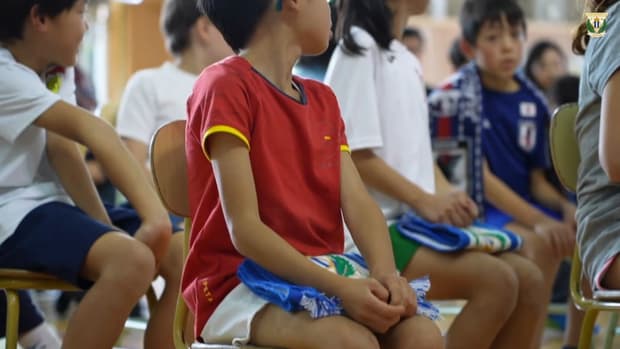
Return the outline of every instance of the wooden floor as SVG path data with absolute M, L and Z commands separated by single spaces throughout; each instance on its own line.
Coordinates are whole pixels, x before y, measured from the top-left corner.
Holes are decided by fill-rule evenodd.
M 145 325 L 143 321 L 131 321 L 117 344 L 118 348 L 137 349 L 142 349 L 142 341 L 143 329 Z M 47 293 L 39 296 L 39 300 L 42 309 L 50 321 L 56 326 L 61 334 L 66 326 L 66 319 L 60 319 L 55 313 L 53 309 L 53 302 L 55 294 Z M 550 329 L 545 330 L 545 337 L 541 349 L 562 349 L 561 333 L 558 330 Z M 454 312 L 458 309 L 459 303 L 440 303 L 441 310 L 444 310 L 443 319 L 437 323 L 443 332 L 448 328 L 454 317 Z M 603 347 L 604 336 L 609 317 L 607 313 L 601 313 L 598 320 L 600 331 L 594 341 L 595 345 L 593 348 L 597 349 Z M 614 349 L 620 349 L 620 337 L 615 342 Z M 0 339 L 0 348 L 4 348 L 4 342 Z

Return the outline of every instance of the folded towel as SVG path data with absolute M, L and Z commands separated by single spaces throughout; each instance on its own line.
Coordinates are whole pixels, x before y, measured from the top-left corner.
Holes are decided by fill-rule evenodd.
M 340 300 L 336 297 L 330 297 L 312 287 L 292 284 L 273 274 L 251 260 L 245 259 L 236 273 L 243 283 L 253 292 L 260 297 L 276 305 L 289 312 L 294 312 L 305 310 L 309 312 L 312 318 L 318 318 L 335 315 L 340 315 L 344 313 Z M 369 273 L 364 260 L 359 254 L 348 254 L 344 255 L 330 255 L 310 257 L 313 262 L 320 266 L 340 275 L 353 278 L 361 278 L 368 277 Z M 425 299 L 426 292 L 430 289 L 430 280 L 426 277 L 419 279 L 413 280 L 410 284 L 417 296 L 418 305 L 417 314 L 435 320 L 439 318 L 439 309 Z
M 470 227 L 460 228 L 445 224 L 431 223 L 423 219 L 412 213 L 406 213 L 395 223 L 398 230 L 403 236 L 419 243 L 434 250 L 442 252 L 453 252 L 468 249 L 482 251 L 492 253 L 504 251 L 519 250 L 522 245 L 522 241 L 521 237 L 507 230 L 496 228 L 480 223 L 476 223 Z

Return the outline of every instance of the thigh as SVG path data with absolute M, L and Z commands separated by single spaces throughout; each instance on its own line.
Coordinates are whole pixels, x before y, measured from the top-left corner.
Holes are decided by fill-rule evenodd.
M 318 319 L 312 319 L 307 312 L 289 313 L 270 303 L 257 314 L 252 323 L 251 338 L 251 344 L 259 346 L 287 348 L 322 348 L 379 349 L 379 342 L 375 335 L 364 326 L 344 316 L 331 316 Z
M 99 238 L 115 229 L 92 219 L 81 210 L 71 205 L 57 202 L 52 202 L 37 207 L 24 218 L 12 236 L 7 239 L 0 247 L 0 266 L 4 268 L 13 268 L 22 269 L 50 274 L 83 288 L 87 288 L 93 283 L 80 277 L 82 267 L 91 248 Z
M 468 299 L 477 293 L 495 289 L 500 286 L 516 284 L 516 277 L 510 266 L 493 255 L 481 252 L 471 251 L 465 251 L 457 253 L 440 253 L 424 247 L 420 247 L 402 275 L 409 280 L 426 275 L 430 277 L 432 286 L 428 294 L 429 299 Z

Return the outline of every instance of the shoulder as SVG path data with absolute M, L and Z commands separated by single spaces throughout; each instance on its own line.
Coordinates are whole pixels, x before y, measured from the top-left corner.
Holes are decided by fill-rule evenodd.
M 337 98 L 334 92 L 331 87 L 322 82 L 311 79 L 306 79 L 296 76 L 295 75 L 295 80 L 299 81 L 302 83 L 305 93 L 308 97 L 312 97 L 322 103 L 327 103 L 333 106 L 338 104 Z
M 247 85 L 248 82 L 253 79 L 252 66 L 244 59 L 237 56 L 233 56 L 211 65 L 205 69 L 203 71 L 198 77 L 195 88 L 204 90 L 204 89 L 217 87 L 224 89 L 228 87 L 238 87 Z

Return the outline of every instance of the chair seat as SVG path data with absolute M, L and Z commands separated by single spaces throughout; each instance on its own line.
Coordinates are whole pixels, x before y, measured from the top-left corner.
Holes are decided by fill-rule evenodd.
M 80 289 L 76 286 L 48 274 L 41 273 L 18 269 L 0 269 L 0 289 L 54 289 L 71 291 Z

